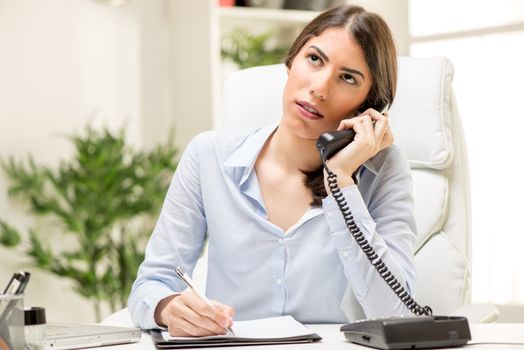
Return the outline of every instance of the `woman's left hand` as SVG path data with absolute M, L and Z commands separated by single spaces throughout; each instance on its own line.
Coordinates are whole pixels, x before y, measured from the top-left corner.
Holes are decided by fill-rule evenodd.
M 327 164 L 332 171 L 337 174 L 339 186 L 344 187 L 354 184 L 352 177 L 353 173 L 365 162 L 379 152 L 392 144 L 394 139 L 390 129 L 387 112 L 384 115 L 373 109 L 369 109 L 358 116 L 348 119 L 343 119 L 339 125 L 338 130 L 347 129 L 353 129 L 356 133 L 354 141 L 340 151 L 328 160 Z

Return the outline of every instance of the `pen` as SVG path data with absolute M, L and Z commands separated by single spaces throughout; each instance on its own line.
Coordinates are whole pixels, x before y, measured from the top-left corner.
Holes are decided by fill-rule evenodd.
M 179 265 L 177 268 L 176 266 L 176 272 L 179 277 L 189 286 L 195 295 L 207 304 L 212 307 L 215 308 L 215 307 L 211 302 L 204 294 L 199 292 L 194 285 L 193 281 L 192 280 L 184 271 Z M 226 330 L 229 334 L 234 335 L 235 335 L 231 327 L 227 327 Z

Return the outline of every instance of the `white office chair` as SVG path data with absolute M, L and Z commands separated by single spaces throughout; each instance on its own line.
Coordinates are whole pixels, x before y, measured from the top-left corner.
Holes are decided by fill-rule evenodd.
M 452 63 L 447 58 L 422 58 L 400 57 L 399 62 L 399 76 L 396 98 L 390 110 L 390 121 L 396 142 L 405 152 L 409 160 L 413 175 L 416 216 L 418 235 L 415 253 L 415 260 L 417 271 L 417 301 L 422 305 L 429 305 L 436 314 L 445 315 L 454 314 L 467 316 L 471 322 L 492 322 L 498 318 L 498 311 L 494 306 L 481 304 L 469 304 L 471 300 L 471 233 L 469 179 L 467 157 L 462 128 L 452 89 L 453 69 Z M 223 101 L 222 127 L 251 127 L 265 125 L 281 117 L 281 96 L 287 76 L 286 67 L 281 64 L 247 69 L 234 73 L 225 83 Z

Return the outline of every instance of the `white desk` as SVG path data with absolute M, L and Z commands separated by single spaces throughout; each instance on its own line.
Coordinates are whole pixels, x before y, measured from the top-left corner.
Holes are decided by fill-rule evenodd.
M 471 343 L 479 343 L 484 342 L 495 343 L 499 342 L 510 343 L 519 343 L 516 345 L 469 345 L 463 349 L 524 349 L 524 324 L 501 324 L 493 323 L 491 324 L 470 324 L 470 330 L 472 335 L 472 339 Z M 290 349 L 294 350 L 303 349 L 312 350 L 319 349 L 334 350 L 365 349 L 370 350 L 371 348 L 347 342 L 340 330 L 340 325 L 327 325 L 307 325 L 324 339 L 321 342 L 308 344 L 273 345 L 248 347 L 244 346 L 240 347 L 222 347 L 217 349 L 245 350 L 250 349 L 271 349 L 275 350 Z M 147 333 L 143 333 L 141 341 L 137 343 L 110 347 L 111 350 L 152 350 L 156 349 L 150 337 Z M 103 324 L 119 326 L 130 326 L 132 325 L 128 311 L 124 309 L 110 316 L 102 322 Z M 456 350 L 458 348 L 449 348 Z

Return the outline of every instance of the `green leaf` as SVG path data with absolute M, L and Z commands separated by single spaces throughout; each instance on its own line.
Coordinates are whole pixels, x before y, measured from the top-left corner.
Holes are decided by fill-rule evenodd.
M 34 230 L 30 230 L 30 246 L 26 253 L 28 256 L 32 257 L 34 262 L 36 266 L 45 269 L 50 269 L 53 265 L 54 260 L 54 256 L 53 252 L 49 249 L 44 247 L 39 237 Z
M 18 231 L 4 221 L 0 219 L 0 244 L 1 244 L 8 247 L 13 247 L 17 246 L 20 242 L 21 239 L 19 234 Z

